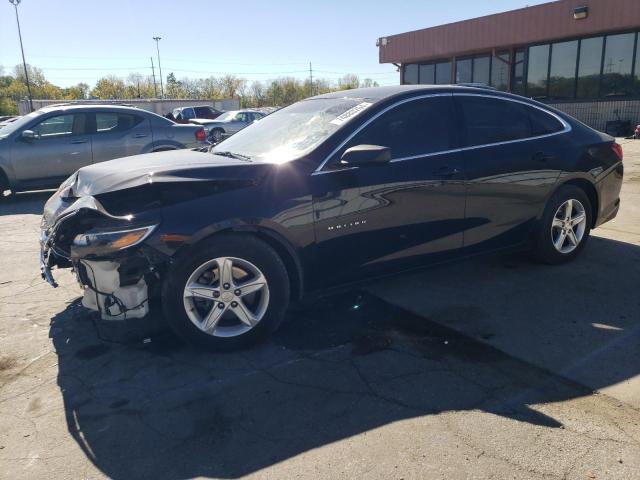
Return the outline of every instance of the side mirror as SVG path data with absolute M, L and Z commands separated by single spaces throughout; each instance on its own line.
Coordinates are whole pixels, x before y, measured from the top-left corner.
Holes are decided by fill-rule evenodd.
M 341 162 L 352 166 L 371 165 L 380 165 L 388 163 L 391 159 L 391 149 L 388 147 L 376 145 L 357 145 L 346 150 L 341 157 Z
M 26 140 L 34 140 L 40 137 L 32 130 L 25 130 L 21 132 L 21 137 Z

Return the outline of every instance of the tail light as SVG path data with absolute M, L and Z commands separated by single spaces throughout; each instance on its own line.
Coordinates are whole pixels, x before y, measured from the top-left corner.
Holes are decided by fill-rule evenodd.
M 202 142 L 206 141 L 206 133 L 204 129 L 205 128 L 200 128 L 195 132 L 195 136 L 196 140 Z
M 620 161 L 623 161 L 623 151 L 621 145 L 615 142 L 610 146 Z

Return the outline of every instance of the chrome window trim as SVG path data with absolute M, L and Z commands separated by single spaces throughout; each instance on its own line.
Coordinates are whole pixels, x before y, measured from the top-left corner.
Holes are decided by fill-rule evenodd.
M 467 93 L 463 92 L 457 93 L 427 94 L 409 98 L 397 102 L 387 107 L 379 112 L 359 127 L 333 150 L 315 170 L 311 175 L 317 175 L 355 169 L 360 167 L 349 167 L 344 169 L 334 170 L 322 170 L 332 157 L 341 149 L 356 135 L 376 119 L 388 111 L 396 107 L 409 102 L 434 97 L 453 96 L 464 96 L 490 98 L 517 103 L 533 108 L 537 109 L 555 118 L 564 128 L 560 131 L 547 134 L 506 141 L 480 145 L 476 145 L 441 151 L 421 154 L 405 157 L 394 158 L 389 163 L 393 163 L 410 160 L 477 149 L 535 140 L 568 133 L 573 130 L 571 125 L 555 113 L 544 108 L 518 99 L 486 94 Z

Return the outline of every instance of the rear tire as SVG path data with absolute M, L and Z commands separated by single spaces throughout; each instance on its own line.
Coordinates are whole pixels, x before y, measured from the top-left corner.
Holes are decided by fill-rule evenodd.
M 164 313 L 169 326 L 188 343 L 211 350 L 227 351 L 246 347 L 255 343 L 276 330 L 281 323 L 289 303 L 290 285 L 286 268 L 280 257 L 269 245 L 250 235 L 228 234 L 197 245 L 174 262 L 173 266 L 167 273 L 162 292 Z
M 564 185 L 554 193 L 548 202 L 535 237 L 533 252 L 534 256 L 540 261 L 547 264 L 559 264 L 571 261 L 582 251 L 588 240 L 592 223 L 592 205 L 586 193 L 578 187 L 571 185 Z
M 213 144 L 218 143 L 222 141 L 224 132 L 222 129 L 217 128 L 213 130 L 212 130 L 210 134 L 210 138 Z

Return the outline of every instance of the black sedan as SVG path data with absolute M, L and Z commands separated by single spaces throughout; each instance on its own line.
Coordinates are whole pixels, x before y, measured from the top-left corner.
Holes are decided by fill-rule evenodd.
M 220 143 L 209 152 L 177 151 L 138 156 L 135 162 L 116 160 L 85 167 L 69 178 L 46 204 L 42 226 L 42 273 L 55 286 L 51 267 L 73 267 L 85 291 L 83 305 L 112 320 L 141 317 L 160 309 L 177 334 L 196 344 L 224 350 L 245 345 L 276 330 L 289 304 L 311 291 L 446 260 L 508 249 L 529 249 L 542 261 L 553 265 L 574 259 L 585 246 L 591 229 L 616 216 L 623 173 L 622 150 L 612 137 L 591 129 L 572 118 L 545 105 L 513 95 L 472 87 L 438 86 L 401 86 L 354 90 L 318 96 L 284 108 Z

